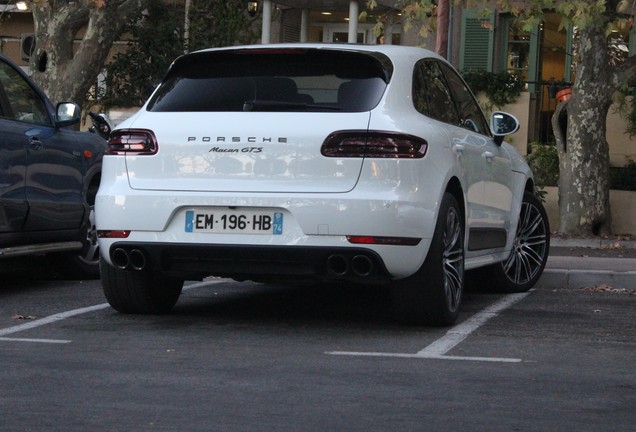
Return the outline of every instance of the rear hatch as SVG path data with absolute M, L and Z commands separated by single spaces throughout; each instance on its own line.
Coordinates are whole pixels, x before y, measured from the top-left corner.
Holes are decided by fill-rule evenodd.
M 233 50 L 214 50 L 190 54 L 177 60 L 143 112 L 125 127 L 143 132 L 155 139 L 156 151 L 149 154 L 125 153 L 130 184 L 134 189 L 236 192 L 346 192 L 355 187 L 363 162 L 363 157 L 341 157 L 322 154 L 321 149 L 327 137 L 335 131 L 367 131 L 372 109 L 380 102 L 391 75 L 390 61 L 377 53 L 309 48 L 260 48 Z

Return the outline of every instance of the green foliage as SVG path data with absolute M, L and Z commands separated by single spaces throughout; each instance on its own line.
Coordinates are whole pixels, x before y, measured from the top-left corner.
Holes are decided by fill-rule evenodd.
M 621 116 L 626 121 L 625 132 L 632 140 L 636 134 L 636 101 L 635 88 L 629 85 L 629 83 L 625 83 L 619 90 L 614 93 L 612 100 L 614 105 L 613 112 Z
M 636 104 L 633 96 L 629 102 L 625 102 L 629 108 L 625 107 L 625 112 L 627 123 L 626 128 L 626 132 L 632 139 L 636 134 Z
M 497 73 L 485 71 L 466 71 L 462 73 L 464 79 L 475 94 L 482 92 L 487 96 L 491 104 L 499 108 L 515 102 L 524 88 L 524 84 L 520 77 L 517 75 L 506 72 L 501 72 Z
M 536 196 L 540 199 L 542 203 L 546 203 L 547 199 L 547 191 L 542 187 L 541 186 L 537 186 L 535 192 Z
M 193 0 L 189 16 L 190 23 L 189 32 L 188 51 L 193 51 L 204 48 L 230 46 L 241 44 L 251 44 L 258 40 L 259 29 L 255 24 L 259 22 L 259 16 L 249 17 L 246 12 L 246 3 L 238 1 L 214 0 Z
M 384 24 L 389 21 L 395 25 L 401 25 L 406 32 L 416 28 L 420 36 L 427 37 L 431 32 L 435 31 L 436 23 L 435 11 L 437 4 L 437 0 L 395 0 L 392 8 L 378 8 L 378 2 L 375 0 L 366 0 L 366 7 L 368 11 L 372 11 L 374 16 L 377 21 L 374 30 L 375 37 L 380 36 L 384 29 Z M 364 22 L 369 16 L 369 12 L 362 11 L 359 18 Z M 401 12 L 398 14 L 394 13 L 397 9 Z
M 187 48 L 183 35 L 184 18 L 182 9 L 178 8 L 171 2 L 151 2 L 142 20 L 130 22 L 125 31 L 131 35 L 128 49 L 115 55 L 112 60 L 106 67 L 105 92 L 96 96 L 101 99 L 102 109 L 107 110 L 113 107 L 129 107 L 140 106 L 144 103 L 153 87 L 160 82 L 172 62 L 187 50 L 191 51 L 204 48 L 254 43 L 257 39 L 257 28 L 253 25 L 256 18 L 248 17 L 245 4 L 241 2 L 229 2 L 218 0 L 193 0 L 191 5 Z
M 528 163 L 533 172 L 537 188 L 541 191 L 543 187 L 552 186 L 558 186 L 559 172 L 559 161 L 556 146 L 552 145 L 541 145 L 537 143 L 530 143 L 529 148 L 533 151 L 527 157 Z M 610 167 L 610 189 L 629 191 L 636 191 L 636 161 L 632 160 L 623 167 Z
M 141 22 L 135 21 L 128 24 L 127 32 L 131 35 L 131 39 L 125 52 L 117 53 L 106 67 L 105 92 L 102 96 L 101 102 L 104 110 L 118 106 L 128 107 L 133 106 L 141 106 L 149 95 L 150 90 L 161 80 L 168 67 L 175 58 L 183 53 L 183 21 L 181 13 L 175 13 L 175 6 L 169 6 L 161 2 L 151 2 Z
M 623 167 L 614 167 L 610 168 L 610 179 L 611 189 L 630 191 L 636 191 L 636 161 L 631 160 L 628 164 Z
M 559 173 L 559 161 L 556 146 L 552 145 L 541 145 L 537 143 L 533 143 L 528 146 L 533 152 L 527 156 L 527 160 L 530 167 L 532 169 L 537 187 L 556 186 L 558 185 Z

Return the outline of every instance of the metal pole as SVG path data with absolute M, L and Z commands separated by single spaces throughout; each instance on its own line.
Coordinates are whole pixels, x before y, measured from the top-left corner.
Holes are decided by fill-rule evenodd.
M 306 9 L 302 9 L 301 16 L 300 40 L 300 42 L 307 42 L 308 38 L 309 26 L 309 9 L 304 8 Z
M 392 38 L 393 34 L 393 26 L 392 17 L 389 17 L 385 24 L 384 32 L 383 37 L 384 38 L 383 43 L 387 45 L 391 45 L 393 42 Z
M 269 44 L 271 40 L 271 30 L 272 8 L 272 4 L 271 0 L 263 0 L 263 10 L 262 29 L 261 44 Z
M 348 43 L 357 43 L 358 23 L 359 10 L 359 6 L 357 0 L 350 1 L 349 14 L 348 40 Z

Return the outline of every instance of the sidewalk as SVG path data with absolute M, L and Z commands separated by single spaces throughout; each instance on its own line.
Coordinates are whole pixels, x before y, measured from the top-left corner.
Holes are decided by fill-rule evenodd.
M 550 254 L 544 273 L 539 282 L 542 287 L 551 289 L 564 288 L 588 288 L 603 287 L 609 289 L 625 289 L 636 292 L 636 241 L 632 240 L 600 239 L 570 239 L 552 238 Z

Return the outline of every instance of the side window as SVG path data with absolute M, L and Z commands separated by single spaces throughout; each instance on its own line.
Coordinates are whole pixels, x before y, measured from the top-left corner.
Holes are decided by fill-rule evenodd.
M 461 126 L 479 133 L 486 135 L 490 135 L 489 128 L 483 115 L 481 109 L 472 94 L 458 74 L 447 65 L 441 63 L 441 67 L 443 71 L 458 109 L 461 120 Z
M 16 71 L 9 65 L 0 61 L 0 85 L 4 91 L 2 115 L 3 117 L 25 122 L 50 126 L 50 119 L 43 101 L 26 80 Z
M 412 93 L 414 106 L 419 112 L 437 120 L 456 125 L 460 125 L 460 119 L 445 79 L 439 67 L 438 62 L 429 60 L 421 60 L 415 66 L 413 78 L 413 84 Z

